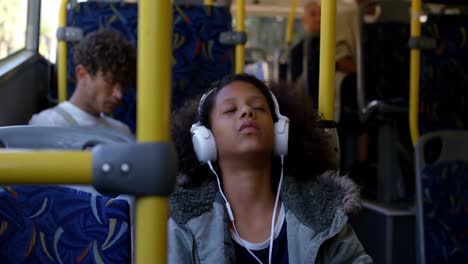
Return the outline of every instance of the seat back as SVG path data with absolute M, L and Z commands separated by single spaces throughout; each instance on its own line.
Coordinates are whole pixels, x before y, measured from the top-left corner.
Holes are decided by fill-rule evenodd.
M 229 6 L 208 6 L 188 4 L 174 4 L 173 9 L 173 64 L 167 66 L 172 68 L 172 107 L 176 108 L 182 105 L 186 99 L 197 96 L 205 92 L 213 81 L 217 80 L 233 72 L 233 45 L 222 45 L 219 40 L 221 33 L 232 30 L 231 24 L 232 18 L 230 14 Z M 138 3 L 88 1 L 86 2 L 77 2 L 67 10 L 67 25 L 83 29 L 84 35 L 102 27 L 112 28 L 118 31 L 128 38 L 137 47 Z M 113 114 L 115 118 L 127 124 L 134 133 L 136 129 L 136 88 L 132 87 L 123 97 L 123 104 L 117 108 Z M 72 94 L 75 88 L 75 75 L 73 61 L 73 44 L 69 43 L 67 47 L 67 69 L 68 73 L 67 80 L 68 95 Z
M 427 134 L 420 139 L 416 146 L 416 176 L 417 198 L 417 232 L 419 263 L 468 263 L 468 237 L 466 233 L 468 229 L 468 195 L 466 191 L 468 187 L 468 131 L 441 131 Z
M 84 192 L 65 187 L 55 186 L 21 186 L 0 186 L 0 201 L 2 205 L 0 209 L 0 257 L 3 263 L 130 263 L 131 255 L 129 206 L 125 200 Z
M 121 33 L 136 47 L 137 45 L 138 5 L 135 3 L 128 3 L 123 1 L 119 2 L 113 2 L 88 1 L 86 2 L 74 2 L 67 10 L 67 26 L 81 28 L 84 35 L 103 27 L 115 30 Z M 116 108 L 113 114 L 115 118 L 127 124 L 134 133 L 136 126 L 136 87 L 131 87 L 123 96 L 122 104 Z M 73 60 L 73 49 L 74 43 L 67 43 L 67 95 L 70 97 L 75 89 L 76 85 L 75 66 Z
M 52 186 L 42 185 L 16 185 L 10 186 L 0 185 L 0 248 L 0 258 L 3 263 L 131 263 L 131 218 L 130 205 L 126 200 L 101 194 L 89 187 L 73 188 L 56 185 Z M 134 141 L 125 135 L 108 130 L 83 128 L 46 127 L 18 126 L 0 128 L 0 144 L 2 148 L 13 149 L 69 149 L 80 150 L 100 144 L 124 143 Z
M 210 86 L 212 82 L 220 79 L 229 74 L 233 73 L 233 46 L 221 44 L 219 40 L 221 33 L 231 31 L 232 29 L 232 18 L 230 12 L 230 6 L 210 6 L 181 4 L 179 5 L 174 5 L 173 52 L 174 61 L 173 63 L 172 96 L 172 105 L 174 109 L 182 105 L 186 99 L 198 96 L 204 93 Z
M 361 119 L 366 120 L 373 111 L 377 109 L 382 113 L 401 112 L 408 108 L 409 72 L 409 53 L 408 42 L 410 35 L 410 7 L 408 2 L 398 1 L 378 0 L 380 1 L 367 1 L 361 5 L 358 17 L 357 59 L 358 69 L 358 106 L 360 109 Z M 372 9 L 375 4 L 374 15 L 370 15 L 366 14 L 367 10 Z
M 419 122 L 421 134 L 427 133 L 440 130 L 455 129 L 468 129 L 468 45 L 466 39 L 466 35 L 468 31 L 468 13 L 462 14 L 445 15 L 443 14 L 429 15 L 427 22 L 423 24 L 422 31 L 422 35 L 435 41 L 436 45 L 435 49 L 423 50 L 421 54 L 421 70 L 420 101 L 420 115 Z

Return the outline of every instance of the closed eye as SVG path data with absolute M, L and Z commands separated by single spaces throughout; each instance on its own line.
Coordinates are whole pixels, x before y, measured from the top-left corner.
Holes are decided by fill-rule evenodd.
M 236 108 L 230 108 L 226 110 L 225 109 L 223 113 L 225 114 L 234 113 L 236 110 Z
M 264 112 L 266 111 L 265 108 L 261 107 L 254 107 L 254 110 Z

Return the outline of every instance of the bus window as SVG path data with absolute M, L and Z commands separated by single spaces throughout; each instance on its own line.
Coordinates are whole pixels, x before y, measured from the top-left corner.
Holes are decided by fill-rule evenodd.
M 26 47 L 26 35 L 28 11 L 28 0 L 0 0 L 0 61 L 11 54 L 16 52 Z
M 247 48 L 252 47 L 256 48 L 261 47 L 266 54 L 266 60 L 272 63 L 275 50 L 285 45 L 285 41 L 287 18 L 286 16 L 247 16 L 245 20 L 245 26 L 248 39 L 246 46 Z M 295 19 L 293 42 L 294 43 L 301 39 L 303 33 L 300 19 Z
M 41 2 L 40 30 L 39 45 L 39 53 L 54 64 L 56 60 L 57 44 L 56 31 L 58 27 L 58 13 L 60 5 L 61 0 L 48 0 Z

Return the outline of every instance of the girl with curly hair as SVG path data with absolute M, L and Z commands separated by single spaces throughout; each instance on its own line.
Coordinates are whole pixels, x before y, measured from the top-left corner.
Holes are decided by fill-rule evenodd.
M 359 205 L 357 187 L 352 181 L 331 170 L 332 158 L 326 155 L 326 143 L 321 131 L 317 126 L 319 119 L 316 113 L 299 105 L 285 95 L 278 96 L 279 104 L 267 84 L 250 75 L 239 74 L 226 77 L 218 82 L 199 100 L 191 100 L 173 114 L 172 134 L 179 157 L 180 174 L 177 188 L 170 198 L 169 241 L 169 263 L 372 263 L 347 221 L 347 215 Z

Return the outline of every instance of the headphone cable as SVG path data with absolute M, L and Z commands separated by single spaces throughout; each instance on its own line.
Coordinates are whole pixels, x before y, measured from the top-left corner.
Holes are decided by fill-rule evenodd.
M 264 264 L 244 243 L 242 238 L 241 238 L 235 225 L 235 220 L 233 212 L 231 207 L 227 199 L 222 190 L 218 174 L 214 169 L 210 160 L 208 162 L 209 167 L 216 177 L 217 182 L 220 192 L 222 196 L 225 201 L 227 211 L 233 226 L 235 234 L 242 245 L 260 264 Z M 273 250 L 274 232 L 276 213 L 277 208 L 279 200 L 280 192 L 283 179 L 283 173 L 284 157 L 285 156 L 281 155 L 281 174 L 279 182 L 276 196 L 275 201 L 272 217 L 271 227 L 269 251 L 269 264 L 271 264 L 272 252 Z

